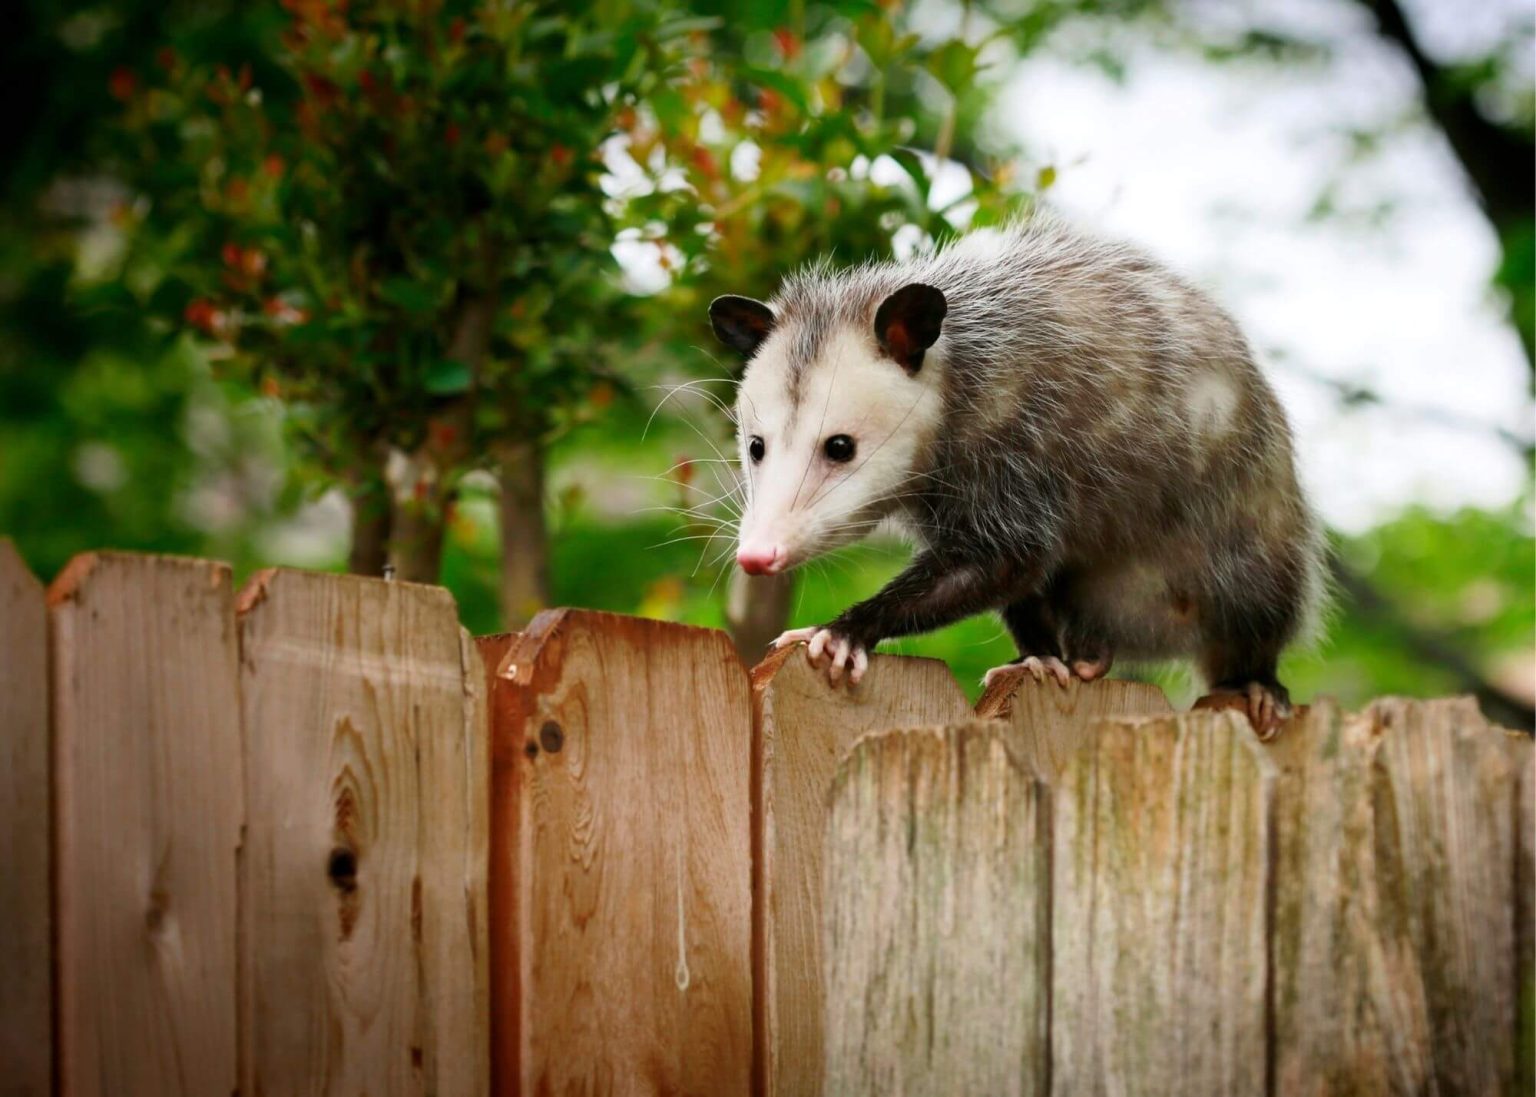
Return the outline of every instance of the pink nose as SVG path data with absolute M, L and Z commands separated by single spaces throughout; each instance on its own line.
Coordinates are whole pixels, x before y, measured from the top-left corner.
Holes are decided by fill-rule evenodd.
M 785 562 L 785 551 L 779 544 L 759 547 L 743 547 L 739 549 L 737 556 L 738 563 L 744 572 L 751 575 L 769 575 L 782 570 Z

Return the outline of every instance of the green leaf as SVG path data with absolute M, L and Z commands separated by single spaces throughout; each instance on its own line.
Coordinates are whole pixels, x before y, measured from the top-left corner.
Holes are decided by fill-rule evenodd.
M 468 391 L 472 382 L 472 374 L 467 364 L 453 359 L 444 359 L 431 363 L 424 372 L 423 385 L 426 391 L 432 395 L 447 396 L 458 395 Z
M 396 277 L 385 280 L 377 286 L 377 296 L 382 300 L 412 313 L 425 313 L 433 310 L 439 305 L 439 295 L 430 287 L 416 280 L 405 277 Z

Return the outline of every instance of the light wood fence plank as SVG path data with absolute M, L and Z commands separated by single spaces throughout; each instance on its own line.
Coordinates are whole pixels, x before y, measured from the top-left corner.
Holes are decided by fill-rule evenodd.
M 50 879 L 50 794 L 47 618 L 43 587 L 30 572 L 9 540 L 0 539 L 0 928 L 0 1081 L 0 1093 L 8 1097 L 46 1097 L 52 1090 L 52 1041 Z
M 1400 938 L 1391 944 L 1383 937 L 1382 900 L 1377 880 L 1372 782 L 1382 728 L 1370 715 L 1342 715 L 1335 705 L 1322 701 L 1298 716 L 1269 749 L 1279 768 L 1275 839 L 1277 887 L 1273 934 L 1275 1074 L 1280 1092 L 1306 1097 L 1326 1097 L 1339 1092 L 1404 1095 L 1425 1092 L 1427 1028 L 1421 985 L 1391 970 L 1412 952 Z
M 237 852 L 242 805 L 237 660 L 232 583 L 228 566 L 202 561 L 104 554 L 76 558 L 51 588 L 54 671 L 59 1085 L 74 1097 L 91 1094 L 223 1095 L 237 1084 L 236 987 Z
M 1040 785 L 1010 757 L 999 725 L 978 723 L 951 728 L 871 734 L 856 745 L 835 779 L 827 838 L 825 919 L 827 1036 L 824 1093 L 838 1097 L 965 1094 L 997 1096 L 1047 1094 L 1048 870 L 1039 821 Z
M 248 815 L 243 911 L 245 982 L 245 1092 L 252 1094 L 483 1094 L 489 1083 L 487 904 L 487 750 L 483 666 L 459 625 L 452 598 L 441 588 L 347 576 L 278 571 L 255 576 L 240 596 Z
M 1502 735 L 1490 728 L 1471 699 L 1417 703 L 1393 698 L 1376 702 L 1366 711 L 1382 728 L 1373 780 L 1377 872 L 1382 902 L 1380 923 L 1389 977 L 1401 992 L 1425 1002 L 1425 1059 L 1429 1074 L 1419 1092 L 1476 1095 L 1514 1094 L 1516 993 L 1519 964 L 1514 931 L 1515 889 L 1518 871 L 1519 771 Z
M 976 716 L 1006 720 L 1010 728 L 1009 744 L 1016 758 L 1047 780 L 1059 773 L 1072 753 L 1092 734 L 1095 720 L 1112 717 L 1156 716 L 1172 713 L 1163 691 L 1149 684 L 1111 678 L 1088 683 L 1073 680 L 1065 689 L 1052 680 L 1039 682 L 1023 669 L 1010 669 L 997 675 L 977 703 Z
M 777 652 L 752 671 L 756 742 L 754 958 L 762 1093 L 801 1097 L 817 1092 L 823 1073 L 821 978 L 822 972 L 821 925 L 823 860 L 828 795 L 837 766 L 857 737 L 871 730 L 956 723 L 971 716 L 964 696 L 945 664 L 935 660 L 876 655 L 858 687 L 832 687 L 798 647 Z
M 509 648 L 499 672 L 494 738 L 497 759 L 520 758 L 515 766 L 496 770 L 493 799 L 510 813 L 511 907 L 492 909 L 493 934 L 512 936 L 496 953 L 516 960 L 513 971 L 498 971 L 497 1001 L 512 1004 L 497 1013 L 494 1054 L 498 1093 L 741 1094 L 749 1091 L 752 1039 L 749 771 L 751 716 L 747 676 L 724 633 L 586 611 L 564 610 L 541 613 Z
M 1181 717 L 1091 724 L 1082 746 L 1068 757 L 1052 791 L 1053 848 L 1052 959 L 1052 1092 L 1068 1094 L 1220 1094 L 1229 1097 L 1264 1093 L 1267 856 L 1274 771 L 1244 719 L 1232 714 L 1197 713 Z
M 1516 869 L 1515 901 L 1516 935 L 1518 965 L 1515 973 L 1517 1020 L 1515 1040 L 1516 1072 L 1514 1092 L 1524 1094 L 1536 1093 L 1536 752 L 1529 737 L 1522 733 L 1507 733 L 1506 746 L 1513 756 L 1520 781 L 1517 823 L 1518 859 Z

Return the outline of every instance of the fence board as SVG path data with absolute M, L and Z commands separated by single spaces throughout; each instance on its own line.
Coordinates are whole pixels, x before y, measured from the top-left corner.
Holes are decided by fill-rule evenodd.
M 51 587 L 54 673 L 59 1086 L 69 1094 L 228 1094 L 236 1086 L 236 862 L 241 814 L 240 733 L 232 584 L 228 566 L 202 561 L 103 554 L 77 557 Z
M 1053 790 L 1052 1063 L 1054 1092 L 1074 1094 L 1258 1094 L 1264 1092 L 1267 849 L 1274 773 L 1244 719 L 1233 714 L 1198 714 L 1149 720 L 1098 722 L 1068 760 Z
M 825 922 L 827 1039 L 824 1093 L 831 1095 L 955 1094 L 1030 1095 L 1047 1093 L 1048 867 L 1037 827 L 1040 785 L 1010 757 L 997 724 L 976 723 L 952 728 L 872 734 L 856 745 L 834 781 L 828 833 Z
M 747 677 L 724 633 L 586 611 L 542 612 L 513 643 L 498 674 L 494 756 L 519 762 L 494 774 L 494 801 L 511 807 L 512 907 L 492 910 L 493 934 L 514 935 L 518 946 L 498 945 L 498 955 L 516 955 L 511 988 L 497 989 L 514 1007 L 497 1013 L 493 1052 L 497 1092 L 738 1094 L 748 1091 L 752 1048 L 750 949 L 750 707 Z
M 519 766 L 524 760 L 522 740 L 497 732 L 510 726 L 515 717 L 509 710 L 518 700 L 513 684 L 500 678 L 497 672 L 519 634 L 505 633 L 476 638 L 476 646 L 485 672 L 490 744 L 488 870 L 488 908 L 493 918 L 506 919 L 516 908 L 516 859 L 514 846 Z M 511 1018 L 517 1014 L 520 986 L 517 976 L 520 953 L 519 933 L 515 924 L 503 933 L 492 925 L 488 943 L 490 967 L 490 999 L 493 1018 Z M 512 1094 L 519 1091 L 513 1056 L 501 1054 L 497 1046 L 498 1033 L 492 1028 L 490 1089 L 493 1094 Z
M 834 687 L 807 661 L 801 648 L 790 648 L 774 654 L 752 671 L 756 743 L 754 896 L 754 975 L 761 1042 L 758 1052 L 762 1092 L 797 1097 L 817 1092 L 823 1074 L 821 924 L 823 857 L 828 795 L 837 766 L 855 740 L 867 731 L 965 721 L 970 715 L 967 702 L 947 667 L 940 661 L 876 655 L 858 687 Z
M 1517 819 L 1518 860 L 1516 865 L 1515 920 L 1517 963 L 1515 974 L 1516 1002 L 1516 1077 L 1513 1092 L 1521 1094 L 1536 1092 L 1536 751 L 1527 735 L 1510 732 L 1505 745 L 1514 757 L 1519 777 L 1519 807 Z
M 485 1094 L 489 1079 L 486 871 L 486 743 L 483 667 L 458 622 L 452 598 L 440 588 L 344 576 L 275 570 L 253 577 L 240 598 L 248 815 L 243 912 L 245 976 L 246 1093 Z
M 10 1097 L 44 1097 L 52 1089 L 51 935 L 49 901 L 50 847 L 50 792 L 46 607 L 43 589 L 8 540 L 0 539 L 0 928 L 0 1061 L 5 1064 L 0 1093 Z
M 1279 769 L 1276 827 L 1277 896 L 1274 923 L 1275 1070 L 1281 1092 L 1321 1097 L 1342 1091 L 1375 1094 L 1422 1092 L 1427 1070 L 1425 1016 L 1419 988 L 1393 975 L 1387 942 L 1381 937 L 1381 902 L 1376 875 L 1371 780 L 1382 727 L 1368 715 L 1343 716 L 1334 705 L 1322 701 L 1298 716 L 1269 750 Z M 1390 948 L 1404 957 L 1404 942 L 1396 941 Z
M 1088 683 L 1073 680 L 1065 689 L 1052 680 L 1038 682 L 1023 669 L 1010 669 L 999 673 L 978 701 L 976 711 L 979 717 L 1005 719 L 1011 728 L 1009 744 L 1017 759 L 1048 780 L 1061 771 L 1067 759 L 1093 730 L 1095 720 L 1109 717 L 1165 715 L 1172 711 L 1164 693 L 1154 685 L 1110 678 Z
M 1502 736 L 1492 731 L 1470 698 L 1426 703 L 1391 699 L 1374 702 L 1365 713 L 1381 726 L 1381 742 L 1373 775 L 1377 869 L 1382 901 L 1381 930 L 1387 952 L 1388 976 L 1410 993 L 1427 1005 L 1425 1061 L 1430 1074 L 1415 1091 L 1488 1095 L 1515 1092 L 1515 973 L 1519 967 L 1514 936 L 1515 885 L 1518 868 L 1519 772 Z

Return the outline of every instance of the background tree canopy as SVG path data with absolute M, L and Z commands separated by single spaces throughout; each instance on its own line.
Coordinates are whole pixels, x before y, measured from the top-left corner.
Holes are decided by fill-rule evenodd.
M 749 583 L 728 571 L 731 369 L 707 331 L 705 304 L 720 291 L 767 295 L 785 270 L 821 255 L 846 263 L 922 248 L 1052 199 L 1079 167 L 1042 156 L 1012 114 L 1014 74 L 1046 60 L 1123 79 L 1150 50 L 1190 73 L 1313 73 L 1351 64 L 1361 48 L 1396 59 L 1405 77 L 1397 115 L 1348 130 L 1348 150 L 1309 215 L 1351 233 L 1350 203 L 1404 133 L 1430 134 L 1498 241 L 1485 290 L 1534 367 L 1531 15 L 1518 12 L 1472 46 L 1436 42 L 1437 5 L 1333 0 L 1271 24 L 1198 4 L 1142 0 L 781 4 L 632 0 L 515 4 L 391 0 L 86 4 L 29 0 L 20 5 L 0 65 L 15 101 L 37 104 L 4 120 L 5 199 L 0 222 L 0 526 L 46 579 L 77 551 L 104 546 L 224 556 L 242 569 L 287 562 L 445 581 L 476 632 L 518 625 L 544 604 L 583 605 L 730 626 L 748 650 L 784 624 L 824 619 L 897 569 L 903 550 L 878 541 L 844 552 L 789 582 Z M 1287 674 L 1297 695 L 1474 692 L 1497 719 L 1531 723 L 1535 618 L 1529 382 L 1522 430 L 1467 423 L 1520 456 L 1522 483 L 1500 504 L 1414 505 L 1349 525 L 1335 540 L 1335 607 L 1319 645 L 1293 656 Z M 984 617 L 892 648 L 944 657 L 967 685 L 1012 654 L 999 623 Z M 1328 373 L 1313 379 L 1340 411 L 1451 421 L 1444 409 L 1403 404 L 1388 385 Z M 1455 385 L 1494 385 L 1492 363 L 1455 362 Z M 1179 670 L 1143 669 L 1188 696 Z M 1396 223 L 1383 212 L 1372 231 L 1390 247 Z

